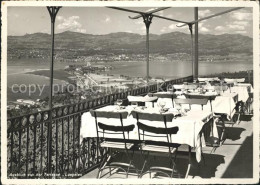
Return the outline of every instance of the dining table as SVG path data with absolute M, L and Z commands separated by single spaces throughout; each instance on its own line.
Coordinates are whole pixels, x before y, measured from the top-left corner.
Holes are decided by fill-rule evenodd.
M 254 91 L 254 90 L 251 84 L 249 83 L 235 83 L 234 86 L 246 87 L 248 91 L 248 93 L 253 93 Z
M 233 92 L 238 93 L 238 101 L 247 102 L 247 101 L 249 97 L 248 87 L 246 86 L 232 86 L 234 87 L 230 87 L 230 91 L 231 93 Z
M 175 98 L 185 99 L 189 96 L 195 98 L 193 97 L 198 96 L 198 98 L 204 98 L 210 100 L 207 105 L 204 105 L 203 108 L 205 110 L 212 110 L 212 113 L 225 115 L 228 120 L 231 120 L 234 115 L 236 112 L 235 108 L 236 104 L 238 101 L 238 95 L 240 95 L 236 92 L 232 92 L 228 91 L 222 92 L 221 90 L 220 94 L 215 91 L 204 92 L 200 92 L 197 90 L 193 91 L 186 91 L 181 94 L 175 94 L 175 92 L 170 92 L 164 91 L 155 93 L 153 96 L 156 96 L 156 94 L 162 94 L 177 95 L 177 97 Z M 172 103 L 172 99 L 168 98 L 158 98 L 157 103 L 156 105 L 159 106 L 158 102 L 163 101 L 166 103 L 165 107 L 168 108 L 176 107 L 174 100 Z M 182 109 L 201 110 L 201 105 L 184 105 L 186 104 L 182 105 Z M 146 106 L 151 106 L 151 104 L 147 103 L 146 102 Z
M 161 112 L 159 107 L 153 107 L 137 106 L 129 105 L 125 107 L 121 106 L 121 108 L 116 105 L 109 105 L 95 110 L 97 111 L 120 112 L 128 111 L 128 115 L 126 119 L 123 120 L 124 125 L 136 124 L 133 131 L 129 133 L 129 140 L 138 140 L 138 134 L 137 121 L 133 117 L 131 113 L 133 110 L 142 112 L 151 113 L 160 113 L 162 114 L 167 113 L 171 113 L 175 115 L 172 121 L 167 123 L 167 127 L 171 127 L 178 126 L 179 130 L 177 134 L 172 136 L 172 142 L 180 144 L 185 144 L 195 149 L 196 155 L 196 159 L 199 163 L 201 160 L 201 147 L 205 145 L 205 141 L 201 133 L 203 126 L 207 123 L 213 118 L 213 114 L 211 111 L 203 110 L 191 110 L 187 112 L 181 112 L 175 108 L 168 109 L 164 112 Z M 83 138 L 90 137 L 90 138 L 97 137 L 97 130 L 94 117 L 91 116 L 90 112 L 87 112 L 82 115 L 82 123 L 81 121 L 80 137 L 82 142 Z M 120 120 L 112 118 L 98 118 L 98 121 L 115 126 L 120 126 Z M 164 128 L 165 126 L 163 122 L 143 120 L 138 120 L 148 125 L 156 125 L 156 127 L 160 127 Z M 213 122 L 213 129 L 212 134 L 217 138 L 217 129 L 216 124 L 217 123 Z M 110 137 L 121 139 L 121 136 L 115 135 Z M 156 141 L 167 142 L 165 141 L 158 138 Z

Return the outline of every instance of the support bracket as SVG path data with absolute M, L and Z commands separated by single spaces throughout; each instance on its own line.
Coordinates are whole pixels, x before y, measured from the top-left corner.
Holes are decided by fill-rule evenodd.
M 54 23 L 56 18 L 56 16 L 58 12 L 61 7 L 62 6 L 56 6 L 58 7 L 53 6 L 49 7 L 51 6 L 47 6 L 48 11 L 51 19 L 51 22 Z

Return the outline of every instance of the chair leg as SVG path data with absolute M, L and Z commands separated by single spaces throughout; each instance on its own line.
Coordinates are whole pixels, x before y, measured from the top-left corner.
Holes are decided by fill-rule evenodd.
M 238 125 L 239 125 L 241 113 L 239 111 L 238 116 L 237 120 L 236 123 Z
M 191 164 L 188 164 L 188 167 L 186 173 L 185 178 L 187 178 L 189 174 Z
M 147 160 L 145 160 L 140 173 L 138 177 L 139 178 L 141 178 L 141 176 L 145 167 L 145 166 L 147 162 Z
M 105 159 L 103 165 L 102 162 L 98 171 L 97 178 L 98 180 L 100 178 L 103 170 L 111 158 L 111 157 L 110 153 L 106 160 Z M 111 176 L 111 172 L 110 170 L 110 174 Z

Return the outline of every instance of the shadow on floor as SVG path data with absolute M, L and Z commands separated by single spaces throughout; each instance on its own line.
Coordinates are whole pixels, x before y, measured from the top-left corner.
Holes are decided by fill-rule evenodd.
M 241 136 L 242 132 L 246 130 L 246 129 L 238 127 L 226 127 L 226 139 L 229 139 L 233 141 L 238 140 L 242 137 Z
M 227 168 L 224 174 L 223 174 L 222 178 L 252 178 L 253 176 L 253 135 L 247 137 L 242 145 Z
M 190 171 L 189 175 L 194 177 L 197 176 L 201 177 L 202 178 L 211 178 L 216 177 L 215 174 L 217 170 L 217 168 L 220 164 L 225 163 L 224 157 L 223 155 L 213 154 L 203 154 L 205 161 L 205 165 L 201 160 L 199 167 L 198 164 L 196 166 L 196 161 L 192 163 L 194 164 Z M 195 156 L 192 158 L 195 159 Z
M 247 122 L 252 120 L 253 115 L 241 115 L 240 117 L 240 121 L 246 121 Z
M 198 176 L 202 178 L 210 178 L 215 177 L 215 174 L 217 170 L 217 168 L 220 164 L 225 163 L 223 155 L 211 154 L 203 154 L 205 160 L 205 164 L 204 165 L 202 161 L 199 166 L 195 158 L 195 153 L 192 153 L 192 166 L 188 175 L 193 177 Z M 178 152 L 176 163 L 177 169 L 182 178 L 186 177 L 185 176 L 188 165 L 188 153 L 186 152 Z M 170 167 L 171 167 L 170 164 L 169 159 L 165 156 L 166 157 L 158 156 L 152 156 L 152 154 L 149 158 L 149 164 L 153 166 Z M 134 160 L 135 162 L 135 166 L 139 169 L 141 169 L 144 161 L 143 162 L 142 158 L 140 154 L 135 154 Z M 123 154 L 119 154 L 116 158 L 116 160 L 122 161 L 126 162 L 126 158 Z M 144 170 L 144 171 L 148 170 L 148 166 L 147 164 Z M 143 178 L 148 178 L 148 176 L 144 176 Z M 113 178 L 114 174 L 110 177 Z

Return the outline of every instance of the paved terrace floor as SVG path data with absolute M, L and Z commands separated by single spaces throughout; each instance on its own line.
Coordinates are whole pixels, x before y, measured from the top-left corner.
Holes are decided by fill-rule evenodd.
M 205 159 L 205 164 L 201 163 L 199 169 L 198 165 L 194 165 L 193 166 L 190 171 L 188 178 L 252 178 L 253 170 L 253 124 L 251 116 L 243 116 L 240 123 L 236 124 L 232 127 L 228 127 L 229 125 L 227 124 L 227 134 L 225 142 L 212 153 L 212 147 L 204 147 L 203 151 Z M 180 173 L 184 175 L 187 168 L 187 152 L 179 152 L 176 162 L 177 168 Z M 103 174 L 105 174 L 102 178 L 125 178 L 125 174 L 114 173 L 109 177 L 109 172 L 104 170 Z M 166 166 L 168 162 L 165 157 L 160 157 L 152 157 L 153 162 L 158 162 L 161 166 L 164 162 Z M 81 177 L 82 179 L 91 178 L 96 178 L 98 170 L 97 169 Z M 137 178 L 136 174 L 133 173 L 128 176 L 128 178 Z M 136 156 L 135 159 L 141 159 L 141 156 Z M 195 161 L 195 153 L 191 153 L 194 155 L 192 157 Z M 184 146 L 181 150 L 187 151 Z M 149 178 L 149 175 L 142 177 L 145 178 Z M 142 161 L 136 163 L 142 164 Z

